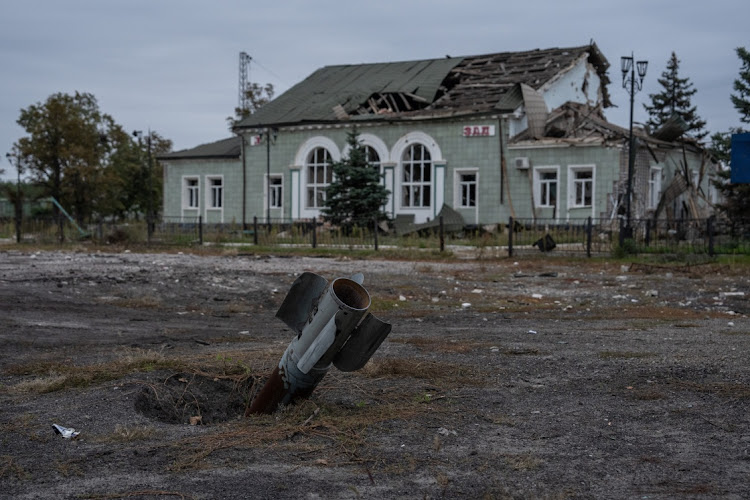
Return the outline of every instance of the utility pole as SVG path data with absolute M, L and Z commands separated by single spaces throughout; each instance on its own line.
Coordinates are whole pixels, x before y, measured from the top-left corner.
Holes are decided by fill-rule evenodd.
M 146 221 L 147 225 L 147 241 L 150 245 L 154 229 L 153 195 L 153 168 L 152 145 L 152 138 L 150 129 L 149 128 L 147 138 L 147 201 Z M 141 144 L 141 138 L 144 136 L 142 131 L 137 130 L 132 133 L 133 136 L 138 138 L 139 147 Z
M 16 243 L 21 243 L 21 229 L 23 209 L 21 187 L 21 171 L 22 169 L 21 160 L 17 152 L 14 147 L 14 154 L 6 153 L 6 158 L 12 166 L 14 157 L 16 161 L 17 176 L 15 208 Z

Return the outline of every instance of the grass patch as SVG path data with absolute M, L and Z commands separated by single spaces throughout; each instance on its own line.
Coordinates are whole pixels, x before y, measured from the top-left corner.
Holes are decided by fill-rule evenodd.
M 445 388 L 451 388 L 467 386 L 482 386 L 488 384 L 487 373 L 476 368 L 462 364 L 399 358 L 386 358 L 369 362 L 360 372 L 364 377 L 375 378 L 385 377 L 390 378 L 399 378 L 408 377 L 426 380 L 432 384 Z
M 140 426 L 132 425 L 128 425 L 116 424 L 114 431 L 110 434 L 101 436 L 95 440 L 101 443 L 125 443 L 142 441 L 150 439 L 157 435 L 157 431 L 154 427 L 145 425 Z
M 120 307 L 135 309 L 159 309 L 163 307 L 163 304 L 160 299 L 150 296 L 143 296 L 141 297 L 121 298 L 111 301 L 111 304 Z
M 504 458 L 507 465 L 512 469 L 516 471 L 529 471 L 538 469 L 544 461 L 529 454 L 520 454 L 518 455 L 505 455 Z
M 75 365 L 59 361 L 38 361 L 21 365 L 13 365 L 4 370 L 7 375 L 33 377 L 6 388 L 10 392 L 43 394 L 73 388 L 81 388 L 121 378 L 132 373 L 159 370 L 187 370 L 186 361 L 165 358 L 160 352 L 137 349 L 133 349 L 125 352 L 118 358 L 109 362 L 89 365 Z
M 21 480 L 29 479 L 30 475 L 21 465 L 17 463 L 14 457 L 9 455 L 2 455 L 0 458 L 0 479 L 5 479 L 14 478 Z
M 612 351 L 608 350 L 599 352 L 598 357 L 602 359 L 641 359 L 651 357 L 656 355 L 653 353 L 630 351 Z
M 368 450 L 367 429 L 394 420 L 411 420 L 425 413 L 434 413 L 434 407 L 401 400 L 391 403 L 364 407 L 324 404 L 320 405 L 310 399 L 288 406 L 271 415 L 256 415 L 239 423 L 230 424 L 226 430 L 194 439 L 188 439 L 176 444 L 178 451 L 171 469 L 177 471 L 205 466 L 205 459 L 223 450 L 252 449 L 264 448 L 270 450 L 280 447 L 293 447 L 296 454 L 313 454 L 318 457 L 316 463 L 326 466 L 334 466 L 337 462 L 348 463 L 371 463 L 377 460 L 363 456 Z
M 484 342 L 473 342 L 454 339 L 443 339 L 431 337 L 411 337 L 407 338 L 397 338 L 388 340 L 391 342 L 412 345 L 422 350 L 432 352 L 457 353 L 459 354 L 471 352 L 480 349 L 489 349 L 492 344 Z

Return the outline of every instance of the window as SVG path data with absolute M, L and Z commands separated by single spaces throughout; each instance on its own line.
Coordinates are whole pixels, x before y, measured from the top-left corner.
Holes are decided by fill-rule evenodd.
M 432 164 L 430 154 L 425 146 L 421 144 L 411 144 L 404 152 L 402 159 L 402 167 L 403 171 L 402 182 L 402 207 L 411 208 L 416 208 L 429 207 L 431 200 L 431 184 Z
M 378 170 L 380 169 L 380 158 L 376 150 L 371 146 L 367 145 L 364 146 L 365 152 L 365 158 L 369 165 Z
M 658 205 L 661 194 L 661 176 L 662 172 L 660 167 L 651 167 L 650 171 L 648 189 L 648 209 L 656 209 Z
M 477 206 L 477 172 L 458 172 L 458 196 L 459 196 L 457 205 L 461 208 L 472 208 Z
M 593 168 L 576 168 L 571 170 L 571 182 L 572 184 L 570 192 L 572 196 L 571 203 L 571 207 L 588 207 L 592 206 L 593 200 Z
M 223 178 L 219 177 L 207 178 L 209 193 L 208 208 L 215 209 L 219 209 L 223 207 Z
M 553 207 L 557 205 L 557 188 L 558 170 L 556 166 L 553 168 L 538 168 L 534 169 L 535 200 L 538 207 Z
M 184 207 L 190 209 L 195 209 L 199 208 L 199 182 L 198 178 L 185 178 L 184 181 L 183 204 Z
M 268 192 L 270 208 L 282 208 L 282 176 L 271 176 L 269 179 L 269 192 Z
M 306 165 L 307 176 L 306 181 L 307 194 L 306 201 L 307 208 L 324 208 L 326 187 L 332 182 L 332 159 L 330 154 L 325 148 L 317 147 L 311 151 L 307 158 Z

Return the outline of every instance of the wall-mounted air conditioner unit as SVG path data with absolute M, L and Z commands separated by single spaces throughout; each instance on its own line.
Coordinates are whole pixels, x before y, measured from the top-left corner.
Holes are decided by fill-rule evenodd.
M 529 161 L 528 157 L 516 157 L 514 161 L 515 168 L 521 170 L 528 169 L 529 167 Z

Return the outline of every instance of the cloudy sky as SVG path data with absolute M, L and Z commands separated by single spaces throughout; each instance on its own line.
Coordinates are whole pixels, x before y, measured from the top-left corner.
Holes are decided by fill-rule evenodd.
M 584 45 L 593 39 L 610 62 L 610 94 L 617 107 L 607 110 L 608 120 L 625 127 L 628 122 L 628 93 L 621 87 L 620 56 L 633 54 L 650 62 L 643 91 L 636 96 L 635 121 L 647 119 L 641 103 L 660 88 L 657 82 L 673 50 L 681 61 L 680 72 L 698 89 L 692 100 L 711 131 L 724 131 L 741 123 L 728 98 L 741 65 L 734 48 L 741 46 L 750 48 L 750 3 L 746 0 L 714 0 L 710 2 L 687 2 L 683 0 L 631 0 L 625 3 L 606 0 L 531 1 L 457 0 L 279 0 L 275 1 L 229 0 L 1 0 L 0 11 L 0 167 L 6 170 L 5 178 L 15 178 L 15 169 L 8 164 L 4 155 L 25 132 L 16 123 L 21 109 L 42 102 L 55 93 L 89 92 L 97 98 L 101 111 L 110 115 L 128 130 L 153 130 L 173 141 L 176 151 L 230 136 L 226 121 L 238 104 L 239 52 L 246 51 L 251 57 L 249 81 L 274 84 L 278 95 L 320 67 L 328 65 L 398 61 Z

